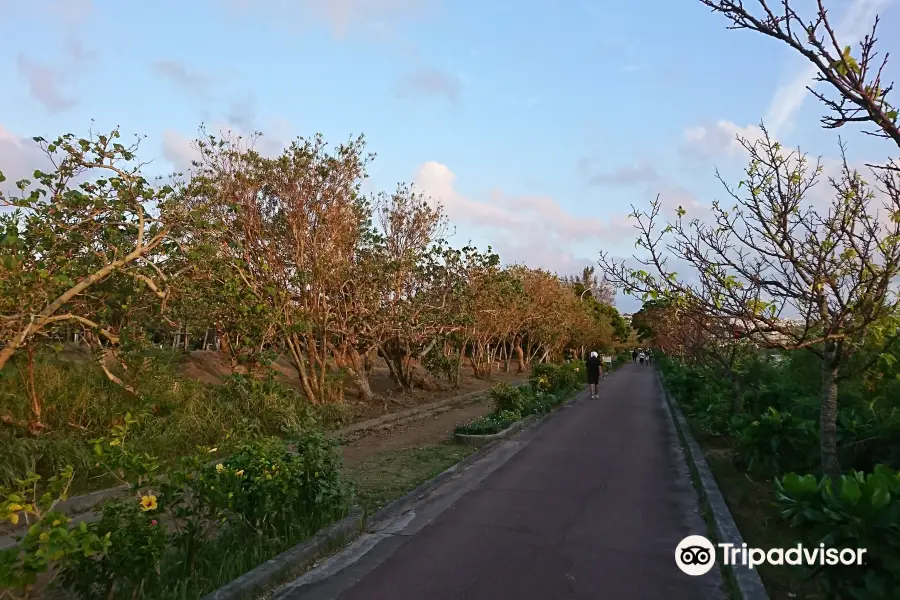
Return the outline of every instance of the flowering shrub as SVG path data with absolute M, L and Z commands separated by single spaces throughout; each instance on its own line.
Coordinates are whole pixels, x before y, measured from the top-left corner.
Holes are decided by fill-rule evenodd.
M 518 420 L 531 415 L 548 412 L 572 393 L 582 387 L 584 374 L 579 362 L 561 365 L 547 363 L 534 365 L 529 381 L 529 386 L 516 388 L 506 384 L 499 384 L 491 390 L 490 395 L 494 404 L 494 412 L 457 427 L 456 433 L 467 435 L 487 435 L 497 433 L 509 427 Z
M 295 452 L 289 452 L 282 440 L 275 438 L 265 439 L 241 446 L 228 460 L 202 470 L 198 477 L 196 491 L 213 510 L 218 518 L 236 526 L 244 526 L 258 533 L 280 534 L 301 515 L 316 515 L 347 504 L 350 490 L 340 478 L 340 460 L 335 446 L 319 432 L 304 434 L 295 444 Z
M 509 411 L 521 413 L 525 403 L 525 398 L 520 388 L 512 386 L 506 383 L 500 383 L 488 392 L 493 403 L 495 412 Z
M 547 391 L 555 393 L 568 393 L 577 389 L 586 383 L 586 378 L 581 363 L 572 362 L 563 364 L 540 363 L 533 366 L 529 381 L 532 388 L 537 391 Z
M 228 459 L 210 460 L 223 448 L 200 448 L 166 471 L 155 457 L 129 444 L 128 431 L 137 421 L 129 414 L 108 438 L 91 440 L 99 466 L 130 486 L 130 495 L 105 502 L 98 519 L 69 530 L 67 518 L 52 511 L 53 499 L 64 497 L 71 471 L 54 481 L 56 494 L 48 493 L 41 508 L 20 491 L 0 490 L 0 515 L 15 523 L 20 511 L 39 517 L 41 527 L 31 527 L 19 547 L 0 553 L 0 584 L 8 588 L 27 591 L 38 575 L 56 562 L 58 583 L 79 598 L 159 598 L 200 596 L 346 515 L 352 491 L 340 478 L 340 459 L 335 446 L 316 430 L 305 431 L 289 448 L 282 440 L 271 438 L 245 443 L 236 448 L 224 448 L 232 455 Z M 223 556 L 231 556 L 230 573 L 222 568 Z M 22 481 L 23 490 L 37 477 Z
M 84 523 L 69 529 L 69 519 L 56 509 L 59 502 L 65 499 L 74 475 L 73 469 L 68 467 L 42 485 L 41 477 L 33 473 L 22 479 L 16 481 L 14 487 L 0 487 L 0 520 L 17 525 L 22 519 L 29 525 L 24 534 L 18 538 L 18 545 L 0 552 L 0 590 L 21 590 L 26 598 L 31 597 L 38 575 L 46 572 L 54 565 L 65 565 L 81 559 L 91 559 L 98 555 L 103 555 L 110 546 L 110 533 L 99 535 Z

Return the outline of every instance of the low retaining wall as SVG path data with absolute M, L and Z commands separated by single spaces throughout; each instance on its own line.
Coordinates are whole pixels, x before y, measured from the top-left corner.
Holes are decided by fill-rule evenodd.
M 669 410 L 692 470 L 697 474 L 698 484 L 702 502 L 709 509 L 714 525 L 715 535 L 719 542 L 734 544 L 739 547 L 744 543 L 740 532 L 733 518 L 723 495 L 699 445 L 693 435 L 689 424 L 679 406 L 666 389 L 660 373 L 657 371 L 658 382 L 664 394 Z M 738 566 L 722 566 L 722 570 L 729 575 L 735 591 L 741 600 L 770 600 L 766 589 L 756 570 Z

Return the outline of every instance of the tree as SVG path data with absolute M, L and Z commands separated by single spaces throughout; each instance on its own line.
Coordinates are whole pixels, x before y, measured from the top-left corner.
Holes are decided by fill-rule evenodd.
M 823 467 L 832 476 L 838 472 L 834 424 L 839 366 L 845 359 L 846 344 L 858 350 L 857 341 L 867 336 L 871 326 L 873 338 L 890 344 L 894 337 L 889 312 L 893 305 L 893 293 L 890 287 L 894 267 L 892 249 L 895 244 L 892 224 L 877 230 L 882 224 L 871 219 L 858 222 L 838 222 L 839 217 L 855 217 L 870 204 L 869 189 L 856 173 L 850 173 L 844 160 L 844 174 L 839 183 L 833 183 L 838 197 L 833 205 L 834 213 L 818 219 L 817 225 L 827 227 L 823 235 L 812 235 L 813 247 L 792 243 L 789 251 L 818 257 L 805 265 L 789 264 L 782 275 L 795 277 L 790 286 L 793 292 L 802 284 L 811 288 L 813 308 L 803 307 L 807 314 L 804 336 L 815 330 L 822 342 L 823 369 L 822 448 Z M 874 20 L 869 34 L 864 37 L 855 56 L 851 46 L 838 39 L 823 0 L 816 0 L 814 16 L 804 19 L 788 0 L 783 0 L 775 10 L 767 0 L 757 0 L 758 11 L 755 15 L 741 0 L 699 0 L 705 5 L 728 19 L 732 29 L 748 29 L 783 42 L 806 58 L 816 69 L 818 82 L 827 84 L 835 96 L 807 88 L 829 111 L 822 119 L 824 128 L 837 129 L 850 123 L 871 124 L 875 129 L 865 132 L 892 141 L 900 147 L 899 110 L 887 100 L 894 84 L 881 80 L 889 57 L 886 52 L 880 60 L 876 51 L 878 16 Z M 870 166 L 886 197 L 886 211 L 893 220 L 900 187 L 900 167 L 895 160 L 889 159 L 883 164 Z M 789 234 L 787 222 L 800 208 L 785 200 L 782 208 L 792 207 L 783 217 L 782 234 Z M 835 269 L 836 279 L 820 273 L 810 274 L 808 268 L 820 260 L 821 266 Z M 787 300 L 775 284 L 763 279 L 757 288 L 773 292 L 774 297 Z M 858 303 L 863 312 L 857 316 L 850 314 L 844 302 Z M 834 281 L 852 282 L 855 274 L 859 285 L 847 290 L 841 289 Z M 788 180 L 792 187 L 787 196 L 803 194 L 796 181 Z M 852 332 L 848 339 L 835 333 L 834 328 L 842 329 L 846 324 Z M 835 258 L 834 253 L 841 244 L 847 244 L 846 254 Z M 840 307 L 836 315 L 831 312 L 833 303 Z M 816 343 L 804 338 L 804 348 Z M 777 171 L 786 165 L 767 165 Z M 886 262 L 879 264 L 868 262 L 879 258 Z M 762 235 L 772 237 L 771 231 L 757 232 Z M 818 309 L 822 317 L 809 317 Z M 842 198 L 847 206 L 836 206 Z M 864 241 L 872 245 L 855 246 Z
M 443 236 L 446 224 L 442 209 L 409 186 L 401 185 L 385 204 L 378 209 L 378 217 L 383 238 L 381 244 L 381 268 L 385 274 L 380 302 L 383 308 L 382 318 L 386 332 L 378 344 L 379 352 L 387 363 L 394 381 L 401 389 L 410 390 L 417 383 L 423 386 L 430 385 L 420 362 L 434 350 L 440 340 L 458 326 L 452 313 L 453 297 L 459 288 L 452 270 L 445 261 L 447 250 Z
M 881 80 L 888 58 L 888 53 L 879 60 L 875 47 L 877 42 L 876 34 L 879 21 L 877 16 L 870 31 L 859 44 L 858 59 L 853 56 L 852 47 L 838 40 L 823 0 L 816 0 L 814 17 L 804 19 L 791 4 L 790 0 L 780 0 L 776 9 L 772 7 L 770 0 L 755 0 L 759 8 L 758 14 L 753 14 L 742 0 L 698 0 L 703 4 L 727 18 L 731 23 L 730 29 L 745 29 L 758 32 L 784 43 L 802 55 L 815 66 L 817 73 L 816 81 L 828 84 L 837 94 L 837 98 L 829 98 L 827 94 L 807 88 L 830 111 L 821 121 L 826 128 L 839 128 L 849 123 L 872 123 L 875 127 L 871 134 L 889 139 L 900 147 L 900 128 L 898 124 L 898 110 L 886 99 L 894 86 Z M 893 161 L 889 167 L 896 171 L 899 167 Z
M 64 326 L 76 325 L 95 348 L 98 361 L 109 379 L 133 392 L 107 365 L 107 357 L 115 357 L 125 328 L 137 321 L 133 335 L 141 333 L 150 314 L 166 305 L 169 296 L 168 279 L 160 267 L 164 262 L 164 245 L 177 225 L 185 220 L 177 214 L 172 186 L 153 187 L 143 176 L 136 160 L 137 142 L 129 148 L 120 143 L 119 130 L 80 139 L 69 133 L 51 142 L 35 137 L 54 167 L 50 172 L 35 171 L 36 184 L 26 179 L 15 183 L 21 194 L 13 198 L 0 193 L 0 205 L 16 209 L 0 217 L 0 370 L 18 350 L 29 347 Z M 37 424 L 40 420 L 40 403 L 32 397 L 32 411 Z
M 654 202 L 649 212 L 634 211 L 642 237 L 638 243 L 650 256 L 640 261 L 651 271 L 635 270 L 601 256 L 601 264 L 624 288 L 666 300 L 686 312 L 738 326 L 748 338 L 768 347 L 791 349 L 804 348 L 816 354 L 822 361 L 821 448 L 822 467 L 831 475 L 839 473 L 836 432 L 838 382 L 852 375 L 847 368 L 873 329 L 884 325 L 900 306 L 900 302 L 891 282 L 900 274 L 900 194 L 887 195 L 888 223 L 880 221 L 871 188 L 844 160 L 842 174 L 830 181 L 835 196 L 824 215 L 804 203 L 805 194 L 817 183 L 822 168 L 810 166 L 805 154 L 786 153 L 766 134 L 764 140 L 754 143 L 742 141 L 751 158 L 745 180 L 736 188 L 726 187 L 736 204 L 728 209 L 714 202 L 711 225 L 697 219 L 687 222 L 682 208 L 676 221 L 662 228 L 658 227 L 660 203 Z M 667 266 L 666 252 L 690 265 L 692 273 L 680 277 Z M 798 327 L 780 318 L 791 309 L 803 317 L 803 327 Z M 884 337 L 885 346 L 894 342 L 896 333 Z

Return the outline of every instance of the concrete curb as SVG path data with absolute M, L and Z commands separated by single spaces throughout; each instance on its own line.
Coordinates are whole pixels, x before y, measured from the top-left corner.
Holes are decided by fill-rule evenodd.
M 743 539 L 700 446 L 692 434 L 690 426 L 676 401 L 671 396 L 665 386 L 661 375 L 657 369 L 657 378 L 669 408 L 670 415 L 683 442 L 686 456 L 693 470 L 697 473 L 702 494 L 701 501 L 707 505 L 714 521 L 716 538 L 721 542 L 732 543 L 739 547 L 743 544 Z M 730 573 L 735 589 L 741 600 L 770 600 L 768 593 L 756 570 L 723 565 L 722 569 Z
M 359 535 L 363 528 L 364 521 L 362 510 L 353 507 L 350 516 L 322 530 L 311 538 L 276 556 L 220 588 L 204 596 L 201 600 L 254 600 L 284 580 L 299 575 L 309 567 L 313 562 L 333 549 L 344 545 Z
M 392 413 L 350 425 L 328 433 L 328 437 L 340 439 L 359 432 L 396 424 L 410 418 L 415 418 L 423 414 L 443 408 L 453 407 L 471 402 L 489 393 L 490 389 L 484 389 L 453 397 L 431 403 Z M 528 381 L 524 379 L 516 382 L 517 385 Z
M 516 431 L 508 433 L 503 437 L 489 440 L 475 452 L 438 475 L 432 479 L 425 482 L 402 497 L 390 503 L 371 516 L 366 518 L 366 529 L 402 511 L 405 506 L 417 501 L 450 479 L 457 473 L 488 455 L 497 447 L 497 443 L 522 432 L 534 429 L 555 415 L 558 410 L 581 401 L 585 390 L 581 390 L 573 394 L 570 398 L 556 406 L 553 411 L 540 415 L 534 415 L 515 424 L 503 432 L 489 436 L 467 436 L 471 437 L 488 437 L 499 436 L 519 425 Z M 613 372 L 606 376 L 601 382 L 612 376 Z
M 491 453 L 496 447 L 492 440 L 480 449 L 381 509 L 370 516 L 365 516 L 361 509 L 355 507 L 349 517 L 323 530 L 314 537 L 279 555 L 204 597 L 200 600 L 254 600 L 287 578 L 300 575 L 318 558 L 333 548 L 346 545 L 364 531 L 403 511 L 405 507 L 421 499 L 451 479 L 458 473 Z M 530 425 L 545 420 L 541 418 L 531 423 L 520 421 L 519 431 Z M 545 419 L 552 413 L 542 415 Z
M 547 413 L 542 415 L 532 415 L 516 422 L 509 427 L 495 434 L 479 435 L 454 433 L 454 441 L 459 444 L 480 447 L 499 440 L 505 439 L 524 429 L 529 424 L 546 416 Z M 563 405 L 562 402 L 558 407 Z

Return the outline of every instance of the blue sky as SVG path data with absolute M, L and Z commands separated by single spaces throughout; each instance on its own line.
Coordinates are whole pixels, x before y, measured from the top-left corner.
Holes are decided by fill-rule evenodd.
M 730 179 L 738 175 L 743 156 L 734 149 L 734 133 L 752 134 L 763 117 L 785 143 L 834 158 L 837 134 L 820 130 L 821 107 L 803 90 L 807 65 L 779 43 L 750 32 L 725 30 L 725 21 L 695 1 L 501 0 L 202 0 L 143 3 L 102 0 L 0 0 L 0 32 L 7 50 L 0 58 L 0 168 L 12 179 L 17 169 L 26 172 L 38 159 L 24 138 L 76 133 L 121 126 L 123 133 L 147 135 L 140 148 L 154 175 L 182 168 L 191 157 L 190 143 L 202 121 L 213 129 L 260 130 L 272 152 L 294 137 L 321 133 L 333 144 L 362 133 L 378 156 L 370 170 L 369 190 L 391 190 L 399 181 L 415 181 L 421 190 L 441 200 L 456 228 L 455 243 L 492 244 L 504 259 L 571 273 L 594 261 L 600 249 L 629 257 L 635 235 L 626 217 L 631 204 L 646 205 L 658 192 L 668 209 L 681 204 L 697 209 L 723 195 L 714 173 L 717 166 Z M 830 0 L 835 20 L 853 38 L 876 10 L 882 15 L 882 41 L 900 38 L 900 13 L 890 0 Z M 852 159 L 879 158 L 890 150 L 882 143 L 848 131 Z M 635 301 L 622 301 L 621 309 L 634 309 Z

